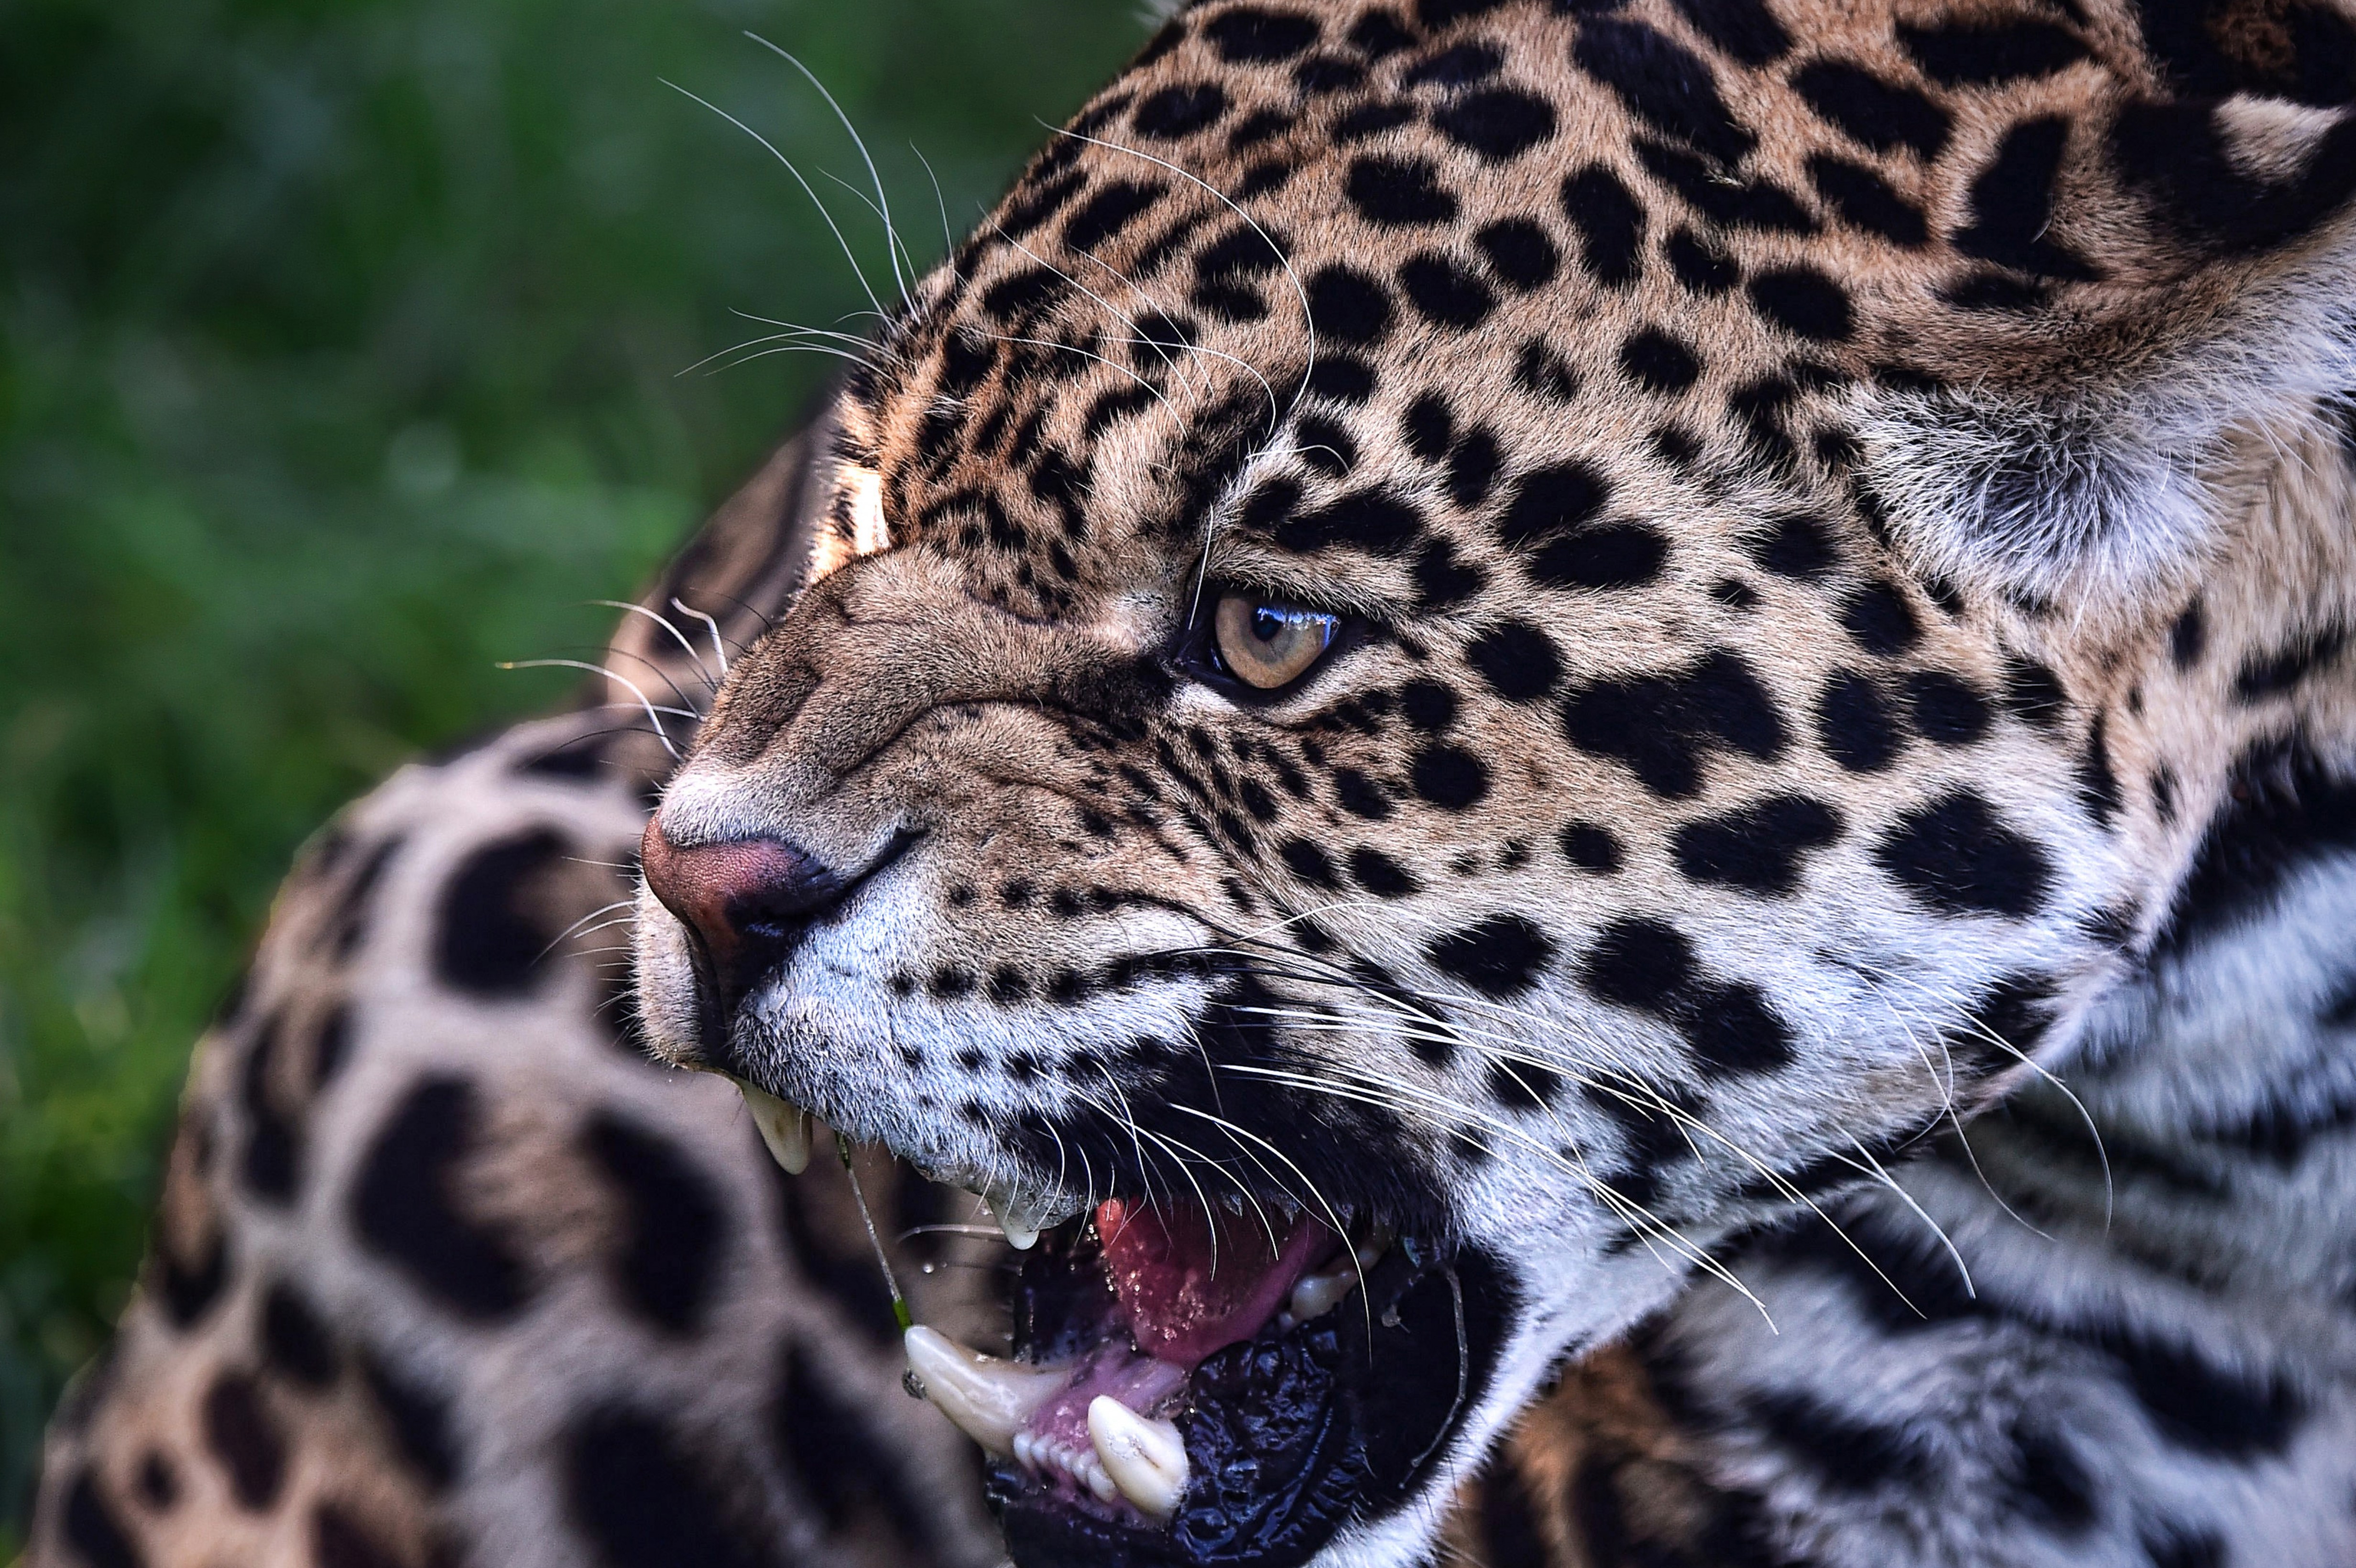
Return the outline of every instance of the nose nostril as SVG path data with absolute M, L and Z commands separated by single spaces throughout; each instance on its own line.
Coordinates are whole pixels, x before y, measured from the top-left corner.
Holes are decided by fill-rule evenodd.
M 719 973 L 714 976 L 732 1000 L 745 981 L 786 955 L 815 917 L 840 901 L 848 890 L 845 880 L 814 857 L 782 839 L 762 836 L 687 847 L 672 844 L 656 819 L 649 821 L 641 841 L 641 868 L 655 896 L 693 933 Z

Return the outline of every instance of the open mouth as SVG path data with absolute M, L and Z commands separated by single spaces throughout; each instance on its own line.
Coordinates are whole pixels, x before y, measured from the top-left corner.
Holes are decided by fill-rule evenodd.
M 1012 1355 L 986 1356 L 922 1325 L 906 1332 L 910 1385 L 992 1456 L 988 1495 L 1021 1568 L 1117 1568 L 1240 1563 L 1288 1568 L 1310 1559 L 1348 1521 L 1380 1518 L 1408 1499 L 1486 1391 L 1515 1301 L 1505 1273 L 1484 1252 L 1398 1234 L 1376 1214 L 1343 1207 L 1314 1212 L 1287 1199 L 1237 1194 L 1211 1202 L 1193 1193 L 1111 1200 L 1050 1226 L 1006 1193 L 986 1198 L 1021 1260 L 1012 1274 Z M 804 1112 L 741 1084 L 772 1152 L 792 1171 L 808 1160 L 812 1123 Z

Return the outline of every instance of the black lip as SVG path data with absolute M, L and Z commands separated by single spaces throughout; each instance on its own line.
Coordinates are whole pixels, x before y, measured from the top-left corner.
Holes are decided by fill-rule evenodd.
M 1192 1477 L 1176 1518 L 1165 1528 L 1119 1522 L 1060 1498 L 1012 1465 L 992 1471 L 988 1492 L 1018 1568 L 1209 1568 L 1222 1564 L 1299 1568 L 1350 1521 L 1376 1520 L 1403 1504 L 1489 1385 L 1515 1304 L 1510 1283 L 1491 1257 L 1473 1248 L 1439 1256 L 1402 1243 L 1372 1271 L 1364 1287 L 1326 1316 L 1281 1334 L 1273 1330 L 1216 1353 L 1195 1371 L 1181 1421 Z M 1090 1237 L 1076 1224 L 1041 1243 L 1016 1276 L 1016 1352 L 1034 1360 L 1061 1359 L 1101 1331 L 1109 1297 Z

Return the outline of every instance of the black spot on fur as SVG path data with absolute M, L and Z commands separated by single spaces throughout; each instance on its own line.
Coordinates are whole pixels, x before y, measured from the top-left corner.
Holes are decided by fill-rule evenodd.
M 2088 48 L 2072 33 L 2060 25 L 2024 16 L 1961 20 L 1933 27 L 1901 24 L 1896 30 L 1905 48 L 1930 80 L 1948 87 L 1990 84 L 2052 74 L 2090 57 Z
M 1748 1403 L 1758 1424 L 1783 1450 L 1813 1470 L 1831 1489 L 1858 1496 L 1886 1487 L 1918 1488 L 1930 1484 L 1931 1460 L 1921 1438 L 1902 1426 L 1871 1422 L 1842 1413 L 1818 1399 L 1794 1392 L 1755 1396 Z
M 802 1344 L 789 1339 L 783 1350 L 777 1382 L 771 1400 L 769 1428 L 782 1467 L 813 1497 L 830 1534 L 840 1535 L 862 1524 L 899 1536 L 887 1560 L 913 1566 L 937 1560 L 922 1523 L 927 1515 L 901 1482 L 908 1468 L 905 1457 L 881 1444 L 862 1399 L 847 1398 Z
M 1452 140 L 1492 162 L 1511 159 L 1554 136 L 1557 120 L 1552 106 L 1537 95 L 1509 88 L 1495 88 L 1468 93 L 1432 112 L 1432 123 Z
M 2066 695 L 2051 670 L 2040 663 L 2015 656 L 2007 661 L 2003 699 L 2006 709 L 2025 722 L 2049 731 L 2059 726 L 2067 712 Z
M 1812 513 L 1794 511 L 1780 515 L 1772 523 L 1773 532 L 1755 543 L 1748 552 L 1762 567 L 1780 576 L 1803 581 L 1819 578 L 1835 564 L 1836 559 L 1830 531 L 1823 518 Z
M 1992 913 L 2024 919 L 2039 912 L 2050 889 L 2052 872 L 2043 851 L 2032 841 L 2004 824 L 1982 795 L 1960 788 L 1901 816 L 1878 843 L 1873 856 L 1881 868 L 1933 909 L 1952 914 Z
M 2181 1447 L 2242 1461 L 2283 1452 L 2306 1414 L 2305 1402 L 2285 1381 L 2263 1372 L 2253 1373 L 2215 1364 L 2190 1349 L 2132 1332 L 2121 1326 L 2091 1330 L 2086 1337 L 2119 1362 L 2131 1390 L 2161 1437 Z
M 1387 227 L 1429 225 L 1452 220 L 1458 210 L 1456 198 L 1440 184 L 1437 166 L 1428 159 L 1367 155 L 1354 160 L 1346 184 L 1347 197 L 1367 221 Z
M 1951 236 L 1959 251 L 2031 275 L 2064 281 L 2089 281 L 2101 275 L 2086 260 L 2050 236 L 2054 218 L 2051 191 L 2068 140 L 2069 121 L 2060 115 L 2024 120 L 2008 130 L 1997 153 L 1971 185 L 1972 224 Z
M 1665 144 L 1640 138 L 1635 148 L 1643 165 L 1693 209 L 1716 223 L 1729 227 L 1812 236 L 1819 229 L 1816 220 L 1791 192 L 1762 176 L 1741 181 L 1729 178 L 1723 165 Z
M 1349 867 L 1352 877 L 1366 891 L 1384 897 L 1408 896 L 1418 891 L 1418 885 L 1412 876 L 1391 857 L 1368 845 L 1354 848 L 1349 857 Z
M 1309 840 L 1296 837 L 1286 841 L 1279 848 L 1280 857 L 1297 878 L 1320 890 L 1332 891 L 1339 885 L 1332 862 L 1323 848 Z
M 1479 276 L 1450 256 L 1438 252 L 1423 252 L 1402 262 L 1398 272 L 1399 283 L 1417 312 L 1434 324 L 1458 330 L 1470 330 L 1483 322 L 1495 307 L 1495 293 Z
M 1689 389 L 1700 374 L 1700 363 L 1690 347 L 1667 331 L 1658 327 L 1646 327 L 1630 336 L 1622 344 L 1619 360 L 1622 370 L 1635 383 L 1654 392 L 1671 395 Z
M 242 1509 L 262 1512 L 275 1503 L 284 1482 L 288 1455 L 287 1440 L 257 1381 L 241 1371 L 227 1371 L 215 1377 L 201 1403 L 201 1425 L 208 1446 L 227 1473 L 231 1495 Z
M 477 997 L 507 997 L 529 994 L 540 977 L 539 962 L 555 935 L 534 907 L 535 886 L 572 851 L 568 840 L 555 830 L 541 827 L 493 841 L 473 851 L 451 879 L 439 901 L 434 949 L 434 974 L 444 984 Z
M 1787 54 L 1794 41 L 1762 0 L 1675 0 L 1676 11 L 1706 39 L 1734 59 L 1752 68 L 1767 65 Z
M 393 1439 L 393 1449 L 433 1490 L 444 1490 L 455 1482 L 462 1469 L 448 1397 L 419 1382 L 378 1356 L 361 1358 L 363 1380 Z
M 1488 224 L 1475 233 L 1474 241 L 1494 272 L 1513 289 L 1525 292 L 1539 287 L 1554 279 L 1558 264 L 1555 245 L 1539 225 L 1524 219 L 1503 219 Z
M 239 1100 L 248 1124 L 244 1156 L 240 1168 L 246 1187 L 266 1203 L 283 1207 L 291 1201 L 299 1184 L 304 1150 L 301 1125 L 278 1106 L 273 1090 L 284 1029 L 284 1016 L 273 1012 L 258 1026 L 241 1070 Z
M 1875 773 L 1889 767 L 1903 746 L 1903 740 L 1885 696 L 1871 679 L 1852 670 L 1837 671 L 1828 680 L 1817 706 L 1818 736 L 1826 753 L 1845 770 L 1854 773 Z
M 114 1508 L 100 1489 L 93 1468 L 84 1467 L 67 1488 L 60 1530 L 65 1542 L 92 1568 L 145 1568 L 145 1555 L 137 1548 Z
M 1920 208 L 1901 196 L 1875 172 L 1858 163 L 1822 153 L 1810 157 L 1807 166 L 1811 180 L 1828 207 L 1848 225 L 1907 249 L 1919 249 L 1929 242 L 1928 221 Z
M 1860 144 L 1883 154 L 1906 146 L 1926 160 L 1936 158 L 1944 148 L 1953 126 L 1950 113 L 1918 91 L 1886 81 L 1847 61 L 1826 59 L 1812 63 L 1793 75 L 1792 84 L 1816 113 Z
M 1605 928 L 1584 959 L 1582 973 L 1589 988 L 1601 1000 L 1645 1011 L 1660 1011 L 1694 984 L 1696 970 L 1690 942 L 1672 925 L 1652 919 L 1630 918 L 1615 922 Z
M 1410 724 L 1425 734 L 1436 734 L 1446 730 L 1453 721 L 1458 707 L 1457 694 L 1451 687 L 1436 681 L 1417 679 L 1403 686 L 1399 693 L 1400 709 Z
M 1403 551 L 1421 528 L 1421 517 L 1412 506 L 1386 489 L 1375 488 L 1347 493 L 1320 507 L 1285 518 L 1274 530 L 1274 543 L 1289 551 L 1313 552 L 1337 547 L 1352 548 L 1385 556 Z
M 317 1568 L 404 1568 L 406 1557 L 347 1508 L 328 1499 L 316 1503 L 311 1515 L 311 1549 Z
M 1223 91 L 1215 84 L 1205 82 L 1162 89 L 1142 100 L 1132 112 L 1131 123 L 1141 134 L 1160 139 L 1176 139 L 1195 133 L 1216 123 L 1226 111 L 1228 101 Z
M 1069 280 L 1043 266 L 1030 266 L 1005 276 L 985 289 L 980 297 L 980 309 L 997 323 L 1012 328 L 1026 325 L 1070 293 L 1073 286 Z
M 464 1079 L 431 1076 L 417 1083 L 382 1124 L 362 1163 L 352 1195 L 354 1224 L 364 1245 L 393 1264 L 412 1285 L 462 1317 L 486 1322 L 510 1316 L 528 1301 L 531 1289 L 522 1260 L 507 1238 L 463 1213 L 457 1206 L 458 1168 L 474 1145 L 481 1115 L 476 1089 Z
M 1507 621 L 1483 633 L 1467 649 L 1467 658 L 1496 694 L 1512 701 L 1531 701 L 1552 694 L 1561 677 L 1561 661 L 1556 645 L 1543 631 L 1527 622 Z
M 1494 1000 L 1513 997 L 1529 989 L 1554 957 L 1555 944 L 1537 925 L 1518 914 L 1499 914 L 1434 940 L 1426 951 L 1433 966 Z
M 1685 672 L 1599 681 L 1573 694 L 1564 704 L 1565 732 L 1580 750 L 1625 763 L 1650 791 L 1667 798 L 1686 798 L 1699 789 L 1701 754 L 1708 747 L 1722 744 L 1762 762 L 1781 753 L 1786 738 L 1774 704 L 1748 665 L 1733 653 L 1719 649 Z
M 1615 92 L 1633 114 L 1724 166 L 1739 164 L 1755 146 L 1755 135 L 1737 121 L 1720 95 L 1708 63 L 1679 44 L 1641 22 L 1593 16 L 1582 23 L 1571 49 L 1575 64 Z
M 665 1568 L 690 1563 L 714 1568 L 776 1568 L 780 1561 L 765 1544 L 755 1520 L 728 1485 L 733 1468 L 714 1454 L 694 1450 L 656 1415 L 616 1404 L 594 1408 L 573 1420 L 562 1440 L 562 1478 L 566 1508 L 609 1568 Z
M 1167 188 L 1162 182 L 1123 180 L 1106 183 L 1070 216 L 1063 230 L 1063 244 L 1073 250 L 1092 251 L 1119 234 L 1162 198 Z
M 1688 822 L 1676 830 L 1672 843 L 1678 866 L 1687 877 L 1697 881 L 1728 885 L 1760 894 L 1784 895 L 1796 890 L 1801 863 L 1806 853 L 1833 842 L 1839 835 L 1842 820 L 1831 808 L 1809 797 L 1789 795 L 1768 797 L 1728 813 Z
M 1680 283 L 1689 290 L 1709 296 L 1723 294 L 1740 282 L 1741 272 L 1736 260 L 1682 226 L 1671 234 L 1664 247 L 1665 253 Z
M 1533 1565 L 1547 1563 L 1553 1554 L 1518 1466 L 1508 1459 L 1491 1464 L 1481 1483 L 1478 1507 L 1483 1563 L 1496 1565 Z
M 1369 345 L 1379 341 L 1387 330 L 1393 313 L 1389 293 L 1378 280 L 1362 272 L 1336 264 L 1321 269 L 1307 281 L 1306 288 L 1312 325 L 1321 338 L 1355 345 Z
M 185 1330 L 193 1326 L 219 1298 L 229 1274 L 229 1251 L 225 1233 L 216 1232 L 193 1264 L 184 1263 L 167 1237 L 160 1235 L 155 1244 L 152 1275 L 167 1317 L 176 1328 Z
M 274 1281 L 264 1294 L 261 1317 L 261 1344 L 266 1364 L 289 1381 L 314 1390 L 325 1387 L 336 1380 L 341 1359 L 328 1328 L 301 1293 L 284 1280 Z
M 1904 692 L 1915 729 L 1927 739 L 1943 745 L 1965 745 L 1982 738 L 1989 723 L 1989 703 L 1982 694 L 1961 678 L 1944 671 L 1928 670 L 1912 673 L 1905 678 Z
M 1560 194 L 1564 210 L 1581 238 L 1583 264 L 1600 282 L 1615 288 L 1633 283 L 1641 272 L 1644 209 L 1616 174 L 1601 165 L 1591 165 L 1564 178 Z
M 605 1111 L 591 1116 L 583 1135 L 585 1149 L 611 1184 L 622 1211 L 620 1245 L 611 1261 L 617 1295 L 626 1306 L 658 1329 L 674 1335 L 691 1335 L 702 1326 L 725 1264 L 729 1227 L 726 1208 L 710 1179 L 670 1140 Z
M 2094 1481 L 2069 1445 L 2056 1435 L 2023 1423 L 2015 1424 L 2010 1435 L 2013 1450 L 2005 1467 L 2002 1484 L 2024 1517 L 2050 1531 L 2069 1534 L 2083 1531 L 2095 1517 Z
M 2196 597 L 2173 622 L 2170 634 L 2170 654 L 2173 666 L 2179 670 L 2189 670 L 2198 664 L 2205 648 L 2206 639 L 2205 619 L 2202 603 Z
M 1853 319 L 1848 294 L 1827 275 L 1813 267 L 1796 265 L 1753 274 L 1747 286 L 1751 299 L 1764 317 L 1795 336 L 1824 342 L 1845 342 L 1853 333 Z
M 1866 652 L 1887 658 L 1904 652 L 1918 641 L 1922 628 L 1903 593 L 1891 582 L 1870 583 L 1850 598 L 1842 607 L 1841 617 L 1844 629 Z
M 1283 61 L 1303 52 L 1317 41 L 1320 27 L 1314 18 L 1293 12 L 1240 5 L 1219 13 L 1201 29 L 1225 60 L 1232 64 L 1261 64 Z
M 1435 86 L 1462 89 L 1491 79 L 1503 68 L 1503 52 L 1491 43 L 1463 43 L 1439 52 L 1405 71 L 1399 80 L 1405 87 Z
M 1418 753 L 1410 765 L 1410 782 L 1419 795 L 1434 805 L 1451 811 L 1466 810 L 1479 803 L 1489 793 L 1490 782 L 1488 766 L 1469 752 L 1448 746 L 1432 746 Z
M 2335 624 L 2308 631 L 2286 645 L 2269 654 L 2250 656 L 2237 671 L 2233 690 L 2235 699 L 2242 704 L 2252 704 L 2287 694 L 2340 656 L 2350 643 L 2349 628 Z
M 1623 864 L 1623 855 L 1617 838 L 1609 829 L 1594 824 L 1572 823 L 1561 829 L 1558 842 L 1566 859 L 1580 869 L 1597 874 L 1607 874 L 1618 871 Z
M 2106 714 L 2096 714 L 2076 768 L 2079 797 L 2099 826 L 2108 827 L 2120 808 L 2121 797 L 2119 785 L 2109 758 L 2106 739 Z

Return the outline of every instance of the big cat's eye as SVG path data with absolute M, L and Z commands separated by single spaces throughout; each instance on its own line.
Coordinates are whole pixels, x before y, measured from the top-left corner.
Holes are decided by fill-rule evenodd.
M 1271 691 L 1293 682 L 1312 667 L 1333 643 L 1341 626 L 1339 616 L 1248 594 L 1229 593 L 1219 599 L 1213 620 L 1214 646 L 1224 670 L 1247 685 Z

